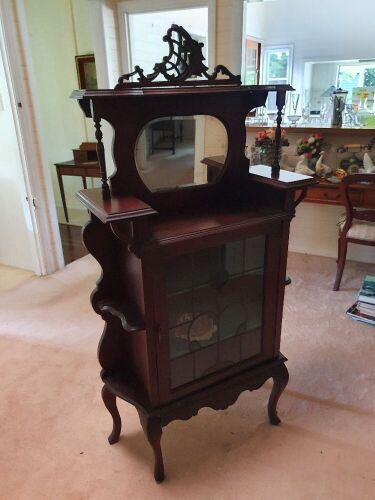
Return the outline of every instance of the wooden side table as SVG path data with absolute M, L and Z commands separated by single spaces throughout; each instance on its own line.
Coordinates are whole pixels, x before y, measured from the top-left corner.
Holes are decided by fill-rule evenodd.
M 201 163 L 207 165 L 207 182 L 210 183 L 214 182 L 218 176 L 219 176 L 222 171 L 224 163 L 226 158 L 222 155 L 220 155 L 216 156 L 206 157 L 201 160 Z
M 55 164 L 59 187 L 60 192 L 63 205 L 64 213 L 66 221 L 69 222 L 69 220 L 64 189 L 63 181 L 62 176 L 77 176 L 82 178 L 83 185 L 84 189 L 87 189 L 86 177 L 97 178 L 101 178 L 99 163 L 96 161 L 78 163 L 73 160 L 61 162 Z

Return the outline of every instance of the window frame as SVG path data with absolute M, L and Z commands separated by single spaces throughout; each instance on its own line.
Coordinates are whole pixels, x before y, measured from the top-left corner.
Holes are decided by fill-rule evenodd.
M 289 84 L 292 85 L 293 72 L 294 60 L 294 46 L 291 44 L 279 44 L 275 45 L 263 45 L 262 49 L 261 60 L 261 84 L 275 84 L 267 78 L 267 64 L 270 53 L 282 50 L 287 50 L 289 53 L 288 65 L 287 70 L 287 74 L 285 78 L 285 84 Z M 280 81 L 280 78 L 276 79 Z

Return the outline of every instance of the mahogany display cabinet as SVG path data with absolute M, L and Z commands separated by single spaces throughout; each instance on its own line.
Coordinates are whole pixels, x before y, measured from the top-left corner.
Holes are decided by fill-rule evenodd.
M 221 65 L 211 75 L 203 62 L 200 46 L 180 27 L 172 26 L 164 38 L 177 56 L 167 58 L 147 77 L 138 66 L 132 74 L 122 76 L 114 90 L 75 91 L 72 96 L 77 98 L 87 117 L 92 117 L 96 128 L 97 149 L 102 175 L 102 188 L 81 190 L 77 195 L 92 215 L 83 232 L 84 244 L 102 267 L 102 274 L 91 297 L 93 309 L 106 321 L 98 351 L 103 387 L 103 401 L 113 418 L 113 429 L 108 442 L 118 442 L 122 422 L 116 406 L 117 396 L 134 405 L 139 413 L 141 424 L 155 455 L 154 479 L 163 481 L 164 469 L 160 443 L 163 427 L 175 419 L 188 419 L 204 407 L 223 409 L 234 403 L 242 391 L 258 389 L 270 377 L 274 382 L 268 406 L 269 421 L 276 426 L 279 422 L 275 406 L 288 380 L 285 358 L 279 352 L 290 220 L 294 215 L 296 191 L 300 192 L 299 200 L 314 181 L 309 177 L 279 170 L 278 160 L 281 114 L 289 86 L 242 86 L 238 78 Z M 249 111 L 264 104 L 270 91 L 277 92 L 278 118 L 274 167 L 257 166 L 250 169 L 245 154 L 245 119 Z M 113 127 L 113 159 L 117 169 L 108 181 L 101 129 L 103 119 Z M 217 154 L 225 157 L 221 173 L 212 181 L 207 177 L 207 165 L 201 160 Z

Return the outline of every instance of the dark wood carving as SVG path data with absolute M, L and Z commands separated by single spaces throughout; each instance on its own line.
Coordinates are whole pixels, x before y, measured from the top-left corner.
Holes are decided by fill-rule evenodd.
M 170 54 L 149 78 L 136 68 L 139 80 L 136 85 L 123 78 L 115 90 L 80 91 L 74 93 L 86 115 L 94 117 L 98 144 L 98 157 L 104 159 L 101 126 L 102 120 L 108 121 L 114 129 L 113 155 L 116 167 L 116 173 L 107 181 L 104 160 L 101 164 L 104 198 L 101 189 L 85 189 L 77 195 L 92 215 L 83 232 L 84 244 L 102 267 L 102 274 L 91 296 L 92 308 L 104 319 L 105 327 L 97 351 L 104 384 L 102 399 L 113 420 L 113 428 L 108 440 L 112 444 L 118 441 L 122 422 L 116 406 L 117 396 L 135 406 L 146 437 L 153 450 L 155 462 L 154 477 L 159 482 L 165 477 L 161 446 L 162 428 L 175 419 L 189 419 L 204 406 L 222 410 L 235 403 L 242 391 L 259 389 L 269 377 L 275 382 L 267 405 L 270 424 L 278 425 L 277 403 L 288 381 L 285 359 L 280 353 L 280 341 L 290 220 L 295 214 L 295 191 L 302 191 L 300 200 L 313 179 L 290 172 L 278 171 L 278 165 L 249 167 L 245 154 L 245 117 L 250 110 L 265 103 L 268 93 L 275 90 L 279 109 L 278 127 L 288 86 L 242 86 L 228 73 L 230 85 L 189 85 L 157 87 L 156 76 L 163 75 L 169 83 L 182 83 L 194 75 L 203 76 L 213 84 L 219 71 L 226 72 L 221 66 L 210 76 L 203 63 L 200 44 L 191 39 L 184 29 L 172 27 L 166 39 L 170 46 Z M 143 182 L 136 167 L 134 156 L 138 136 L 145 125 L 155 118 L 203 114 L 216 117 L 224 124 L 228 137 L 228 149 L 223 174 L 216 177 L 214 183 L 158 192 L 151 192 Z M 182 288 L 183 305 L 197 289 L 198 295 L 185 323 L 205 316 L 218 323 L 227 308 L 210 315 L 210 305 L 203 311 L 193 311 L 216 294 L 216 305 L 246 287 L 249 294 L 256 294 L 247 310 L 249 298 L 237 300 L 246 313 L 245 319 L 225 337 L 211 330 L 215 343 L 204 344 L 192 339 L 192 323 L 187 329 L 189 350 L 171 357 L 171 327 L 168 314 L 174 299 L 173 293 L 168 295 L 168 269 L 181 258 L 185 263 L 197 259 L 199 272 L 191 268 L 181 276 L 201 276 L 215 261 L 215 274 L 203 284 Z M 263 242 L 259 266 L 229 277 L 229 261 L 245 270 L 246 252 L 251 256 L 259 241 Z M 242 244 L 243 256 L 230 260 L 230 247 Z M 215 357 L 207 362 L 207 353 L 216 348 Z M 173 54 L 177 58 L 174 65 L 169 62 Z M 257 317 L 252 310 L 253 305 L 260 311 Z M 184 365 L 194 356 L 194 364 Z M 199 269 L 199 258 L 206 264 Z M 179 342 L 185 337 L 180 335 L 174 338 Z
M 173 24 L 162 39 L 169 44 L 169 54 L 163 58 L 163 62 L 155 64 L 153 73 L 144 76 L 144 70 L 138 66 L 135 66 L 134 71 L 130 73 L 122 75 L 119 79 L 115 89 L 120 90 L 126 88 L 131 88 L 151 86 L 182 85 L 203 85 L 201 84 L 231 85 L 236 84 L 241 85 L 240 75 L 235 76 L 225 66 L 221 65 L 216 66 L 212 74 L 208 74 L 208 68 L 203 62 L 205 59 L 202 52 L 203 43 L 198 42 L 192 38 L 188 32 L 181 26 Z M 205 76 L 206 80 L 191 79 L 200 76 Z M 138 77 L 136 82 L 129 81 L 134 75 Z M 224 79 L 216 79 L 219 74 L 228 77 Z M 164 81 L 159 81 L 155 80 L 160 76 L 164 76 Z

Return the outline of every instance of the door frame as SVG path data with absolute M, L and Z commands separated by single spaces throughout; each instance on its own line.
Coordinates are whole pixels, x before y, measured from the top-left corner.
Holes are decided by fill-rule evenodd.
M 206 65 L 213 69 L 216 64 L 215 52 L 216 42 L 216 0 L 179 0 L 177 5 L 168 0 L 155 0 L 150 7 L 150 0 L 138 0 L 135 2 L 131 0 L 125 0 L 117 3 L 119 26 L 121 58 L 122 68 L 123 73 L 128 73 L 132 71 L 132 66 L 130 54 L 130 39 L 128 17 L 129 14 L 152 12 L 156 12 L 166 10 L 179 10 L 197 7 L 208 7 L 208 37 L 207 42 L 208 46 L 207 50 L 208 60 Z M 126 22 L 121 22 L 124 17 Z
M 52 183 L 44 150 L 41 124 L 37 102 L 31 56 L 27 36 L 27 29 L 23 4 L 20 0 L 0 0 L 0 17 L 2 37 L 2 49 L 9 90 L 12 104 L 12 108 L 23 172 L 28 204 L 31 216 L 37 259 L 36 266 L 34 272 L 39 275 L 50 274 L 58 269 L 64 267 L 64 261 L 55 205 Z
M 261 72 L 262 50 L 263 44 L 259 39 L 249 36 L 244 37 L 243 51 L 242 74 L 243 83 L 245 81 L 246 69 L 246 54 L 248 47 L 249 42 L 257 45 L 256 68 L 256 85 L 260 85 Z

